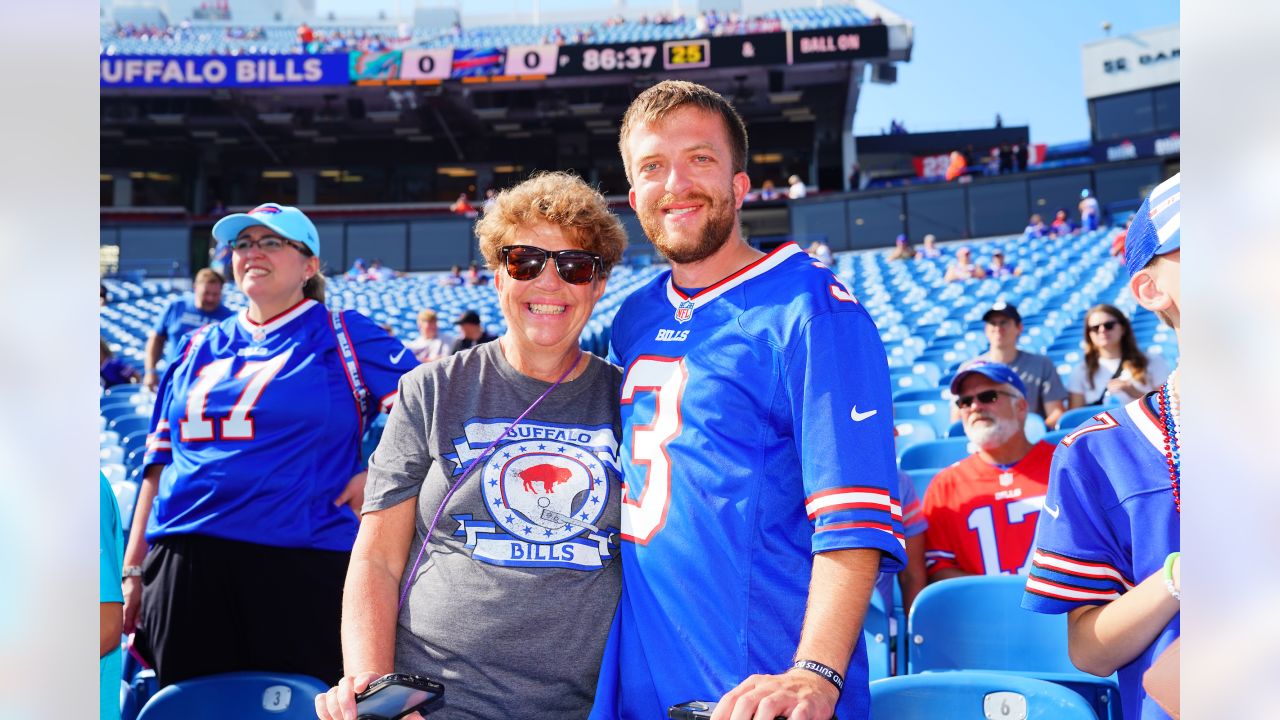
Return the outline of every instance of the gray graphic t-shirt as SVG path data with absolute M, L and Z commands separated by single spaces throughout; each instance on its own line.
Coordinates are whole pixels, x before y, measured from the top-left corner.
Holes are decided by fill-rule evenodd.
M 590 710 L 604 644 L 620 593 L 618 437 L 619 369 L 591 354 L 584 374 L 556 388 L 470 473 L 444 509 L 414 579 L 407 577 L 428 527 L 446 492 L 462 473 L 549 385 L 517 372 L 504 358 L 500 343 L 494 341 L 417 368 L 401 377 L 399 394 L 379 446 L 370 460 L 364 512 L 383 510 L 417 496 L 416 530 L 403 573 L 413 586 L 398 621 L 395 671 L 435 677 L 446 685 L 443 703 L 431 718 L 584 718 Z

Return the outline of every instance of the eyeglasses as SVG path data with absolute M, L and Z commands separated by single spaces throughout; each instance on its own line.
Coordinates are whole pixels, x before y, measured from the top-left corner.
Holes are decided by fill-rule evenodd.
M 1109 331 L 1115 328 L 1120 323 L 1115 320 L 1109 320 L 1098 324 L 1087 326 L 1088 332 L 1095 333 L 1103 331 Z
M 1020 397 L 1013 393 L 993 389 L 980 392 L 973 395 L 966 395 L 958 396 L 955 400 L 956 407 L 962 410 L 970 407 L 975 401 L 985 405 L 993 404 L 999 396 L 1003 395 L 1015 398 Z
M 548 251 L 538 247 L 522 245 L 500 247 L 500 258 L 506 269 L 507 273 L 513 280 L 530 281 L 541 275 L 549 258 L 553 260 L 558 274 L 566 283 L 577 285 L 589 284 L 604 269 L 601 257 L 597 254 L 581 250 Z
M 305 254 L 304 246 L 277 236 L 268 235 L 255 240 L 245 237 L 237 238 L 231 245 L 233 251 L 244 252 L 252 248 L 256 248 L 264 252 L 273 253 L 280 251 L 287 246 L 291 246 Z

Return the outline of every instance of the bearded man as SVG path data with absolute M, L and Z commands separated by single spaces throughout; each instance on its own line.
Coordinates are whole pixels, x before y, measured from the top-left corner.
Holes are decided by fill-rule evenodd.
M 961 576 L 987 574 L 1029 574 L 1036 523 L 1044 502 L 1054 447 L 1046 442 L 1030 443 L 1023 430 L 1028 411 L 1025 385 L 1012 367 L 999 363 L 978 360 L 957 374 L 950 385 L 968 439 L 977 451 L 937 474 L 928 487 L 922 505 L 929 526 L 926 535 L 926 570 L 930 582 Z

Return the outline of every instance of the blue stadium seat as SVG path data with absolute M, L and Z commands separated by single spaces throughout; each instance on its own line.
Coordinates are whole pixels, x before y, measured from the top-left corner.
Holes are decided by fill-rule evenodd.
M 1063 429 L 1047 432 L 1042 440 L 1052 445 L 1056 445 L 1060 443 L 1062 439 L 1073 430 L 1068 429 Z
M 897 454 L 901 456 L 902 452 L 908 448 L 918 444 L 936 439 L 937 435 L 931 424 L 921 420 L 901 420 L 895 422 L 895 446 Z
M 1064 685 L 1079 693 L 1096 709 L 1119 711 L 1118 686 L 1114 676 L 1101 678 L 1083 673 L 1072 665 L 1067 652 L 1066 615 L 1046 615 L 1022 609 L 1020 605 L 1026 579 L 1022 576 L 1001 575 L 953 578 L 929 585 L 917 597 L 910 612 L 908 669 L 910 673 L 950 670 L 982 670 L 1016 673 Z
M 902 676 L 871 681 L 870 685 L 871 717 L 898 720 L 937 720 L 941 718 L 1022 718 L 1026 720 L 1096 720 L 1097 716 L 1083 698 L 1070 690 L 1049 682 L 1010 674 L 975 671 L 954 671 Z
M 950 401 L 952 396 L 948 387 L 930 386 L 932 387 L 917 387 L 901 390 L 896 390 L 894 394 L 894 402 L 908 402 L 924 400 L 931 400 L 940 399 L 946 401 Z
M 928 486 L 933 478 L 941 468 L 920 468 L 912 470 L 903 470 L 910 478 L 919 498 L 923 501 L 924 496 Z
M 907 448 L 902 454 L 899 465 L 901 469 L 907 471 L 928 468 L 944 468 L 968 456 L 971 452 L 967 438 L 944 438 L 921 443 Z
M 229 717 L 244 720 L 315 720 L 314 695 L 328 691 L 329 686 L 314 678 L 295 674 L 241 672 L 208 676 L 180 682 L 163 688 L 143 707 L 137 720 L 222 720 Z
M 873 592 L 863 624 L 863 637 L 867 652 L 869 679 L 873 680 L 892 676 L 891 636 L 890 631 L 889 615 L 884 606 L 884 602 L 879 592 Z
M 933 426 L 936 436 L 943 437 L 951 423 L 950 416 L 950 403 L 939 399 L 935 400 L 900 402 L 894 402 L 894 414 L 895 420 L 921 419 L 927 422 Z
M 1077 408 L 1064 412 L 1058 423 L 1058 428 L 1064 430 L 1071 431 L 1088 421 L 1095 415 L 1102 412 L 1114 410 L 1122 407 L 1117 404 L 1109 404 L 1101 406 L 1088 406 Z
M 140 430 L 144 431 L 149 428 L 150 418 L 142 415 L 132 414 L 109 420 L 108 425 L 110 430 L 116 432 L 118 436 L 123 437 Z

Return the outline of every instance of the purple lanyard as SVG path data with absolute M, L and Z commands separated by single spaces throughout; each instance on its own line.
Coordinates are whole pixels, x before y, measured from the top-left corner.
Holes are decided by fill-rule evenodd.
M 463 472 L 448 491 L 442 500 L 428 528 L 416 559 L 406 580 L 397 607 L 397 614 L 402 609 L 418 568 L 445 506 L 474 468 L 482 463 L 489 454 L 540 402 L 565 380 L 581 360 L 581 350 L 575 362 L 523 412 L 483 451 L 464 468 Z

